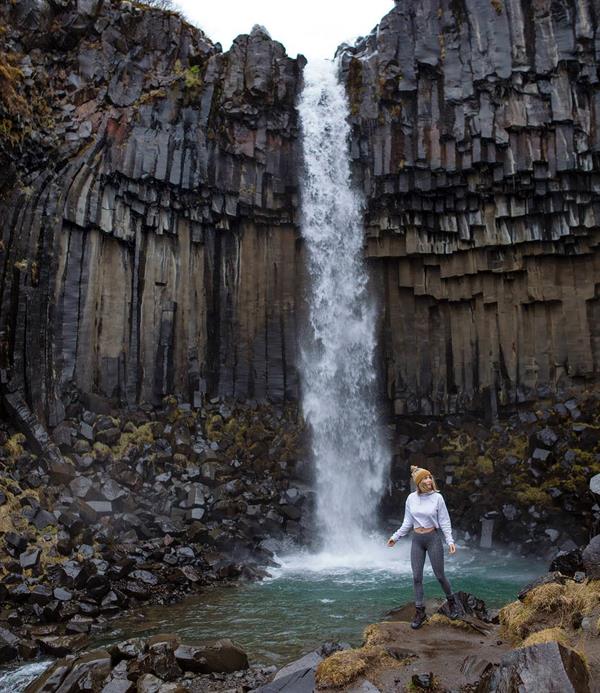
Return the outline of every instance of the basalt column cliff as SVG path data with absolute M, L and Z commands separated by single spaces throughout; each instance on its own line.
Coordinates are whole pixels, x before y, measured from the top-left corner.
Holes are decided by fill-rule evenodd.
M 116 0 L 19 0 L 3 4 L 0 55 L 0 367 L 4 405 L 26 418 L 29 408 L 51 426 L 61 421 L 72 402 L 92 408 L 160 401 L 168 393 L 191 401 L 197 395 L 297 399 L 296 352 L 302 317 L 304 264 L 298 230 L 299 137 L 296 106 L 302 83 L 303 58 L 292 59 L 260 27 L 237 39 L 227 53 L 175 14 Z M 352 108 L 354 178 L 366 193 L 366 246 L 382 308 L 379 362 L 386 391 L 398 414 L 485 410 L 597 383 L 600 365 L 598 116 L 600 107 L 596 50 L 600 4 L 594 0 L 423 0 L 400 0 L 369 37 L 341 50 L 341 65 Z
M 299 283 L 295 249 L 297 162 L 296 101 L 302 62 L 287 58 L 284 48 L 257 26 L 249 36 L 239 36 L 227 54 L 175 14 L 117 0 L 65 2 L 22 0 L 2 6 L 0 151 L 2 171 L 0 270 L 0 365 L 6 402 L 14 409 L 26 402 L 52 426 L 61 420 L 69 403 L 78 399 L 90 407 L 157 402 L 170 392 L 192 401 L 195 394 L 282 399 L 295 397 L 295 306 Z
M 422 0 L 400 0 L 372 34 L 351 47 L 342 47 L 343 68 L 353 110 L 355 170 L 368 196 L 367 245 L 385 300 L 385 323 L 382 343 L 388 393 L 398 413 L 437 413 L 486 408 L 493 412 L 498 405 L 543 397 L 555 391 L 597 382 L 600 371 L 600 309 L 599 204 L 600 98 L 597 69 L 600 4 L 594 0 Z

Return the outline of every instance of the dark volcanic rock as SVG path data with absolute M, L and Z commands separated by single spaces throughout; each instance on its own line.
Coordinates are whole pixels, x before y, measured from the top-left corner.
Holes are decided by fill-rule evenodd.
M 550 642 L 519 649 L 505 655 L 497 668 L 491 667 L 483 677 L 477 689 L 478 693 L 518 693 L 522 691 L 543 691 L 547 693 L 589 693 L 589 675 L 586 665 L 578 653 L 555 642 Z
M 283 399 L 297 393 L 295 316 L 298 149 L 296 101 L 304 58 L 293 59 L 259 27 L 236 39 L 228 54 L 180 17 L 140 4 L 109 0 L 94 4 L 94 19 L 86 15 L 87 3 L 23 0 L 17 9 L 3 3 L 1 49 L 10 53 L 17 70 L 24 67 L 47 87 L 43 144 L 31 141 L 26 129 L 16 149 L 0 137 L 0 162 L 4 171 L 10 166 L 28 180 L 27 196 L 16 184 L 2 204 L 0 215 L 12 222 L 3 226 L 0 271 L 3 278 L 0 333 L 12 335 L 2 362 L 3 378 L 23 400 L 26 372 L 36 372 L 26 383 L 33 412 L 54 426 L 63 420 L 72 391 L 80 392 L 87 408 L 112 412 L 114 402 L 160 401 L 172 392 Z M 69 448 L 78 429 L 101 457 L 99 445 L 114 446 L 122 436 L 120 426 L 109 415 L 86 426 L 55 428 L 58 444 Z M 192 439 L 185 427 L 174 427 L 173 452 L 192 455 Z M 11 114 L 11 124 L 38 117 L 23 105 L 24 112 Z M 31 98 L 28 84 L 18 79 L 14 88 L 25 98 Z M 57 297 L 52 321 L 46 318 L 51 295 Z M 194 316 L 184 332 L 178 328 L 183 315 Z M 241 273 L 228 261 L 235 256 L 245 265 Z M 260 306 L 249 295 L 261 286 Z M 94 293 L 113 298 L 95 302 Z M 45 45 L 45 50 L 28 50 L 31 45 Z M 56 253 L 55 263 L 45 262 L 50 253 Z M 244 295 L 249 288 L 248 300 L 227 299 Z M 39 17 L 32 26 L 26 18 Z
M 583 558 L 581 549 L 578 548 L 571 551 L 565 552 L 560 552 L 553 560 L 550 566 L 550 571 L 557 571 L 565 575 L 572 577 L 578 572 L 584 570 Z
M 597 226 L 582 221 L 599 213 L 598 200 L 583 193 L 594 177 L 599 140 L 582 122 L 592 117 L 598 59 L 592 44 L 599 24 L 590 0 L 584 0 L 580 12 L 563 11 L 561 3 L 493 0 L 440 3 L 399 0 L 371 34 L 338 51 L 350 103 L 352 132 L 351 152 L 356 180 L 365 191 L 367 251 L 383 295 L 381 346 L 386 354 L 386 385 L 398 413 L 427 415 L 477 409 L 493 415 L 498 405 L 536 399 L 582 380 L 598 383 L 596 333 L 600 304 L 595 289 L 598 264 Z M 557 374 L 555 354 L 563 350 L 567 373 Z M 585 284 L 581 294 L 569 278 L 574 271 Z M 555 449 L 550 430 L 539 448 Z M 573 242 L 575 260 L 563 254 Z M 581 348 L 572 348 L 574 335 L 581 340 Z M 539 252 L 546 253 L 543 260 L 530 261 Z M 535 339 L 540 334 L 551 335 L 546 342 Z M 557 188 L 564 194 L 555 202 Z
M 180 646 L 175 652 L 178 664 L 185 670 L 202 673 L 221 672 L 227 673 L 248 668 L 248 660 L 247 656 L 240 646 L 228 639 L 222 639 L 209 646 L 201 647 Z
M 600 580 L 600 534 L 594 537 L 585 548 L 582 555 L 584 569 L 588 578 Z

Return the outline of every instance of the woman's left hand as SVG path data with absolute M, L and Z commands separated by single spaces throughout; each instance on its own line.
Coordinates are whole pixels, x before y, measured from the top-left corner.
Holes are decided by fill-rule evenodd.
M 456 545 L 454 544 L 450 544 L 449 547 L 449 552 L 450 554 L 454 554 L 456 551 Z

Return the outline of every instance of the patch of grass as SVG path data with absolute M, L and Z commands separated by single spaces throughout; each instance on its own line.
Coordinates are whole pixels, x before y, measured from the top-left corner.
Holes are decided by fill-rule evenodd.
M 368 664 L 366 660 L 360 656 L 360 650 L 347 650 L 335 653 L 321 662 L 318 666 L 316 672 L 315 677 L 318 688 L 325 688 L 329 687 L 340 688 L 351 683 L 366 672 Z
M 399 662 L 387 652 L 384 645 L 389 639 L 384 624 L 371 624 L 364 630 L 364 645 L 360 648 L 337 652 L 321 662 L 317 668 L 316 674 L 317 688 L 340 688 L 349 684 L 360 676 L 372 669 L 379 668 L 394 668 L 411 661 Z
M 130 447 L 140 447 L 146 444 L 151 445 L 154 441 L 153 422 L 148 422 L 136 428 L 132 431 L 121 434 L 119 441 L 112 449 L 116 458 L 121 457 Z
M 4 445 L 4 447 L 10 459 L 14 460 L 19 458 L 24 452 L 23 444 L 26 440 L 25 436 L 21 433 L 14 433 L 8 440 Z
M 551 613 L 560 607 L 564 590 L 564 586 L 557 583 L 550 583 L 537 587 L 526 595 L 525 602 L 533 609 L 538 612 L 544 612 Z
M 138 100 L 138 103 L 141 105 L 153 102 L 163 98 L 166 98 L 167 94 L 166 90 L 163 88 L 159 88 L 143 93 Z
M 531 486 L 516 492 L 515 496 L 518 502 L 523 505 L 528 506 L 530 505 L 544 507 L 551 507 L 551 499 L 548 494 L 538 487 Z
M 201 71 L 199 65 L 194 65 L 185 70 L 184 75 L 184 82 L 187 90 L 198 90 L 202 87 L 203 81 Z
M 442 614 L 433 614 L 428 620 L 428 624 L 449 626 L 458 629 L 473 632 L 480 632 L 471 626 L 468 622 L 461 619 L 452 620 Z
M 552 583 L 539 586 L 526 595 L 523 602 L 515 601 L 501 609 L 499 616 L 502 632 L 515 645 L 537 631 L 555 628 L 570 628 L 574 615 L 589 616 L 600 606 L 600 581 L 579 582 L 569 581 L 563 585 Z
M 488 457 L 482 456 L 478 456 L 476 463 L 476 468 L 479 474 L 486 476 L 493 474 L 494 470 L 494 465 L 492 461 Z
M 565 646 L 570 646 L 568 634 L 562 627 L 550 627 L 533 633 L 526 638 L 522 643 L 520 647 L 527 647 L 533 645 L 551 642 L 557 642 Z
M 527 604 L 517 600 L 502 608 L 499 613 L 502 635 L 514 644 L 523 640 L 529 633 L 529 629 L 535 613 L 533 609 Z

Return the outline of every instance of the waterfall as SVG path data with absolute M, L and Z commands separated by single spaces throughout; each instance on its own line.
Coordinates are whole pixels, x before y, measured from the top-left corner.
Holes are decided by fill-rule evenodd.
M 316 467 L 317 519 L 325 550 L 333 553 L 346 554 L 362 545 L 375 524 L 377 503 L 383 489 L 389 462 L 389 453 L 380 436 L 376 406 L 375 337 L 376 307 L 368 292 L 368 278 L 363 258 L 364 238 L 361 197 L 351 186 L 348 144 L 350 129 L 348 122 L 349 109 L 344 89 L 337 79 L 337 66 L 329 61 L 309 61 L 304 72 L 305 85 L 298 105 L 303 137 L 304 170 L 301 185 L 302 219 L 301 225 L 307 256 L 309 283 L 309 333 L 301 351 L 302 402 L 304 414 L 312 433 L 312 451 Z

